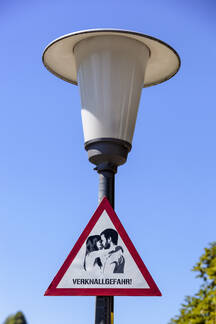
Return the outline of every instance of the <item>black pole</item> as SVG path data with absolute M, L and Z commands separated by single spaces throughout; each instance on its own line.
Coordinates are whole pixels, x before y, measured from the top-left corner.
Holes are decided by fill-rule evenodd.
M 128 153 L 131 149 L 131 144 L 123 140 L 118 139 L 114 138 L 96 138 L 96 139 L 85 142 L 85 148 L 88 153 L 88 158 L 90 162 L 96 165 L 95 169 L 99 174 L 99 195 L 98 199 L 100 204 L 102 198 L 106 196 L 114 210 L 114 182 L 115 174 L 117 171 L 117 167 L 125 163 L 127 159 Z M 114 296 L 97 296 L 96 299 L 95 320 L 95 324 L 113 324 L 114 306 Z
M 95 168 L 99 174 L 99 190 L 98 199 L 99 203 L 102 201 L 103 197 L 107 197 L 107 198 L 114 209 L 114 198 L 115 174 L 117 171 L 117 167 L 114 166 L 108 163 L 104 163 Z M 95 324 L 113 324 L 114 318 L 114 297 L 112 296 L 97 296 L 96 299 L 95 320 Z

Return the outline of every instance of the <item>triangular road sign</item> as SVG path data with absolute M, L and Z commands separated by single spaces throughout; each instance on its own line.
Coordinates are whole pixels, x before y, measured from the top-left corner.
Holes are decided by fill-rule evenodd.
M 105 197 L 100 204 L 62 266 L 45 293 L 46 296 L 85 296 L 89 295 L 94 296 L 162 296 L 154 281 L 140 257 L 108 200 Z

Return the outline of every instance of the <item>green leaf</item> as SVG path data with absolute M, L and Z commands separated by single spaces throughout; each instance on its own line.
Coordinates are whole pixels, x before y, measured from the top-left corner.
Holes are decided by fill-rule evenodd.
M 203 282 L 198 292 L 193 296 L 186 296 L 184 302 L 181 306 L 180 310 L 180 314 L 171 319 L 168 324 L 216 324 L 216 242 L 210 243 L 208 248 L 205 248 L 204 252 L 201 256 L 199 260 L 191 270 L 198 273 L 196 277 L 202 278 Z

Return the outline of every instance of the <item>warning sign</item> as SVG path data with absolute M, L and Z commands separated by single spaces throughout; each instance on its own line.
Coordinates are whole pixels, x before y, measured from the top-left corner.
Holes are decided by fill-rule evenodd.
M 161 296 L 160 292 L 124 229 L 108 200 L 104 198 L 94 214 L 61 268 L 47 290 L 45 295 L 65 296 L 74 295 L 98 295 L 147 296 Z

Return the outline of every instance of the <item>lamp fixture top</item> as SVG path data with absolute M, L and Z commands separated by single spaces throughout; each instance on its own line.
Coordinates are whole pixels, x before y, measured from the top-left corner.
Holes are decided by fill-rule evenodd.
M 170 46 L 157 38 L 136 32 L 124 30 L 110 29 L 93 29 L 89 30 L 79 31 L 65 35 L 53 41 L 45 48 L 42 59 L 45 66 L 50 72 L 67 82 L 77 85 L 77 73 L 74 53 L 73 49 L 79 42 L 90 37 L 94 37 L 108 35 L 116 35 L 131 38 L 140 42 L 149 48 L 150 54 L 145 72 L 144 87 L 155 85 L 163 82 L 174 76 L 178 71 L 180 67 L 180 58 L 177 52 Z

